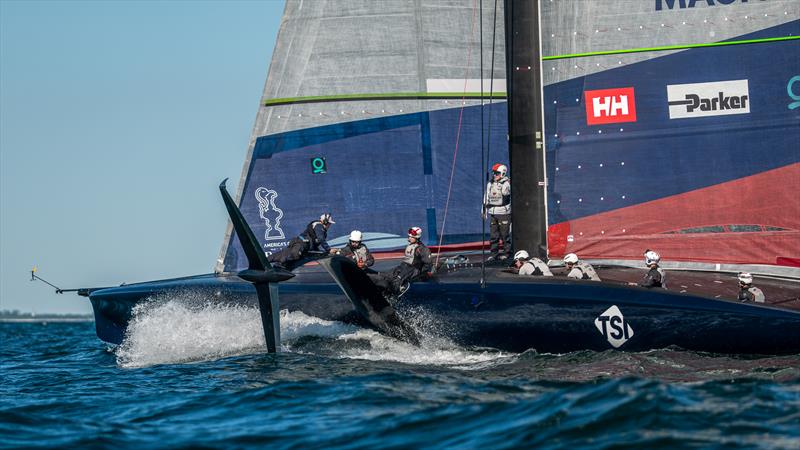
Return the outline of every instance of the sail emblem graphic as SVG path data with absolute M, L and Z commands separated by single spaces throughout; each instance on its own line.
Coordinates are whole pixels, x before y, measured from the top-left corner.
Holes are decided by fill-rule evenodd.
M 625 320 L 621 311 L 615 304 L 601 314 L 594 322 L 598 330 L 608 341 L 614 348 L 618 348 L 622 345 L 634 335 L 633 329 Z
M 264 222 L 266 226 L 264 237 L 267 240 L 276 240 L 285 238 L 284 233 L 280 226 L 280 222 L 283 215 L 283 211 L 277 207 L 275 201 L 279 195 L 276 191 L 263 187 L 258 187 L 255 192 L 255 196 L 259 203 L 259 216 Z

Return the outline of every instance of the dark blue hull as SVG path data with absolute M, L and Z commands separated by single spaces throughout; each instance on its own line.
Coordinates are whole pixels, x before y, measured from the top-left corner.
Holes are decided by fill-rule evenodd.
M 490 347 L 513 352 L 535 349 L 540 352 L 559 353 L 583 350 L 601 351 L 615 348 L 625 351 L 641 351 L 676 346 L 690 350 L 721 353 L 760 354 L 800 354 L 800 312 L 788 309 L 729 301 L 659 289 L 646 289 L 615 283 L 582 282 L 556 278 L 520 277 L 497 271 L 489 272 L 484 288 L 476 281 L 474 270 L 469 268 L 453 274 L 440 274 L 436 280 L 415 283 L 396 305 L 397 312 L 423 333 L 443 336 L 462 346 Z M 91 295 L 98 335 L 104 342 L 121 343 L 134 306 L 153 298 L 170 298 L 172 293 L 201 292 L 201 298 L 217 298 L 222 302 L 257 305 L 254 287 L 237 277 L 209 275 L 183 279 L 144 283 L 94 291 Z M 324 319 L 369 326 L 326 273 L 311 271 L 280 285 L 280 307 Z

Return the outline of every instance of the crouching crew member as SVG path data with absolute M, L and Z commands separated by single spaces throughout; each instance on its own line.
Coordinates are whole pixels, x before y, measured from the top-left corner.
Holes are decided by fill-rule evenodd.
M 348 245 L 338 251 L 339 255 L 350 258 L 357 263 L 358 267 L 363 269 L 372 266 L 374 263 L 374 258 L 366 245 L 362 243 L 362 231 L 354 230 L 350 233 Z
M 642 281 L 638 283 L 628 283 L 631 285 L 637 285 L 641 287 L 652 288 L 658 288 L 658 287 L 666 289 L 666 274 L 659 266 L 660 256 L 657 252 L 647 249 L 644 254 L 645 263 L 649 268 L 649 270 Z
M 751 274 L 746 272 L 742 273 L 739 273 L 738 277 L 740 289 L 738 296 L 738 299 L 742 302 L 748 302 L 765 303 L 765 297 L 763 293 L 759 288 L 752 286 L 753 278 Z
M 568 271 L 567 277 L 583 280 L 602 281 L 599 276 L 591 265 L 580 260 L 575 253 L 570 253 L 565 256 L 563 260 Z
M 371 280 L 378 286 L 386 291 L 389 295 L 402 295 L 408 288 L 411 281 L 418 277 L 425 276 L 431 272 L 432 268 L 431 250 L 421 242 L 422 233 L 422 229 L 418 227 L 413 227 L 408 230 L 408 244 L 405 250 L 402 262 L 390 272 L 382 272 L 374 274 L 368 274 Z
M 553 276 L 553 275 L 548 266 L 543 260 L 535 257 L 530 257 L 527 251 L 521 250 L 514 254 L 514 265 L 518 270 L 518 275 L 530 275 Z
M 296 237 L 291 239 L 288 245 L 283 250 L 268 257 L 269 261 L 280 265 L 289 270 L 293 269 L 294 264 L 310 252 L 320 252 L 327 255 L 330 251 L 330 247 L 327 242 L 327 232 L 331 225 L 335 223 L 329 213 L 323 213 L 318 220 L 310 222 L 303 233 Z
M 510 238 L 511 190 L 510 180 L 507 176 L 507 166 L 497 163 L 492 168 L 492 178 L 487 185 L 483 208 L 483 219 L 490 218 L 490 247 L 491 255 L 488 260 L 508 258 L 511 248 Z M 500 252 L 499 244 L 502 239 L 504 251 Z

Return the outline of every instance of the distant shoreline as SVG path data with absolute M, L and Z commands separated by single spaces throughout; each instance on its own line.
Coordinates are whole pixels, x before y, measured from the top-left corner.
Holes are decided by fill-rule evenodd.
M 18 310 L 0 310 L 0 323 L 30 323 L 53 322 L 91 322 L 95 320 L 92 314 L 79 314 L 71 313 L 66 314 L 52 313 L 44 313 L 38 314 L 36 313 L 22 312 Z
M 0 323 L 78 323 L 93 322 L 94 318 L 90 316 L 84 317 L 66 317 L 41 316 L 37 317 L 13 318 L 8 317 L 4 318 L 0 318 Z

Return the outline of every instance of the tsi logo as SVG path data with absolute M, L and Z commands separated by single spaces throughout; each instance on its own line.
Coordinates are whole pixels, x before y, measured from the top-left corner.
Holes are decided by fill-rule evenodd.
M 667 85 L 667 91 L 670 119 L 728 115 L 750 113 L 748 79 L 727 81 L 689 84 Z
M 614 305 L 601 314 L 594 322 L 598 330 L 609 342 L 614 348 L 618 348 L 622 345 L 634 335 L 633 329 L 625 320 L 619 308 Z
M 634 87 L 621 88 L 585 91 L 585 97 L 587 121 L 587 125 L 594 125 L 625 122 L 636 122 L 636 111 L 634 93 Z

